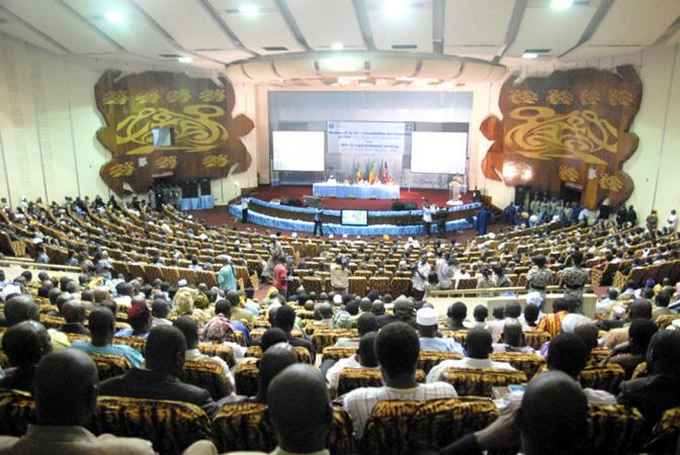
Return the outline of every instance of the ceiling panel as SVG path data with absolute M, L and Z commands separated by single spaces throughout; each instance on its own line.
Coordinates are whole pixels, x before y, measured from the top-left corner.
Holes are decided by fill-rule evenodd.
M 567 10 L 557 11 L 550 7 L 548 2 L 542 1 L 530 2 L 525 10 L 516 39 L 506 54 L 510 56 L 521 56 L 526 49 L 551 49 L 545 55 L 559 56 L 578 43 L 583 33 L 599 6 L 600 0 L 592 0 L 587 4 L 576 4 Z
M 109 0 L 105 2 L 98 0 L 62 0 L 69 6 L 101 31 L 128 51 L 151 58 L 160 58 L 159 54 L 169 54 L 178 53 L 178 50 L 162 32 L 158 30 L 156 26 L 146 19 L 145 15 L 130 2 L 122 0 Z M 113 23 L 104 17 L 113 10 L 122 17 L 118 23 Z
M 395 14 L 393 10 L 385 5 L 390 3 L 385 0 L 366 0 L 371 29 L 376 47 L 381 50 L 400 50 L 410 52 L 433 52 L 433 23 L 432 0 L 403 0 L 407 5 L 407 10 L 402 14 Z M 406 49 L 400 49 L 393 46 L 407 46 L 415 44 L 416 48 Z
M 310 57 L 301 57 L 303 58 L 287 59 L 282 59 L 274 63 L 277 73 L 284 79 L 294 79 L 315 77 L 316 75 L 315 60 Z
M 44 38 L 41 34 L 34 31 L 30 28 L 25 26 L 20 20 L 5 12 L 4 12 L 0 6 L 0 34 L 4 33 L 5 34 L 55 53 L 62 54 L 66 53 L 63 49 L 53 43 L 48 39 Z
M 645 46 L 653 44 L 680 15 L 680 0 L 616 0 L 611 6 L 607 14 L 599 25 L 588 44 L 592 46 Z
M 335 42 L 341 42 L 345 48 L 358 49 L 364 49 L 365 47 L 353 4 L 351 0 L 334 0 L 330 1 L 308 0 L 288 0 L 288 6 L 294 17 L 297 24 L 310 47 L 317 49 L 325 49 Z
M 190 50 L 207 49 L 233 49 L 235 45 L 200 0 L 186 0 L 174 1 L 170 4 L 167 0 L 133 0 L 183 47 Z
M 228 63 L 244 59 L 251 57 L 251 53 L 238 49 L 227 49 L 225 50 L 197 51 L 196 54 L 224 63 Z
M 38 8 L 34 2 L 23 0 L 3 0 L 2 5 L 13 13 L 45 34 L 73 53 L 79 54 L 113 52 L 119 49 L 95 30 L 58 2 L 50 0 L 41 2 Z
M 245 3 L 241 0 L 209 0 L 211 4 L 218 12 L 228 26 L 246 47 L 258 53 L 265 54 L 275 54 L 285 52 L 304 50 L 294 36 L 274 0 L 248 0 L 248 4 L 256 5 L 258 13 L 253 16 L 242 14 L 239 10 L 239 6 Z M 285 50 L 271 51 L 265 50 L 264 47 L 283 47 Z
M 514 6 L 514 0 L 447 0 L 446 5 L 444 32 L 444 53 L 453 55 L 480 54 L 488 54 L 495 55 L 500 49 L 504 43 L 506 34 Z

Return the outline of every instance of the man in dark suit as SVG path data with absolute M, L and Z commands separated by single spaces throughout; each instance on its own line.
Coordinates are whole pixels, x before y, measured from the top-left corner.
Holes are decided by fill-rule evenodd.
M 145 351 L 146 368 L 133 368 L 125 374 L 105 381 L 100 386 L 100 396 L 119 396 L 150 399 L 181 401 L 195 404 L 203 408 L 209 416 L 213 416 L 219 408 L 206 390 L 183 382 L 178 377 L 183 369 L 187 344 L 182 332 L 174 326 L 162 325 L 152 328 L 147 339 Z

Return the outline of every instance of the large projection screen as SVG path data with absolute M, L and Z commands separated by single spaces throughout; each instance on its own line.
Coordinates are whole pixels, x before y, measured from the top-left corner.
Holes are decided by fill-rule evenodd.
M 324 158 L 325 150 L 325 132 L 295 131 L 273 131 L 273 170 L 278 171 L 319 171 L 323 172 L 325 169 L 325 162 Z
M 467 150 L 467 142 L 468 134 L 465 132 L 424 132 L 414 131 L 412 134 L 412 143 L 411 172 L 418 173 L 461 174 L 465 174 L 466 170 Z

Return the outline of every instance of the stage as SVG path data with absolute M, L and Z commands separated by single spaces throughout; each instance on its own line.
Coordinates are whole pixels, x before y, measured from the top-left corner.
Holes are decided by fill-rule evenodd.
M 312 186 L 280 186 L 276 187 L 268 186 L 263 186 L 245 195 L 268 201 L 288 199 L 303 201 L 305 195 L 312 196 Z M 378 211 L 383 210 L 387 211 L 392 209 L 392 206 L 396 200 L 362 199 L 351 199 L 321 198 L 322 207 L 329 209 L 362 209 Z M 417 189 L 408 190 L 401 188 L 398 201 L 404 203 L 415 203 L 417 208 L 421 208 L 423 198 L 427 199 L 431 202 L 441 207 L 445 206 L 449 198 L 449 190 L 422 189 Z

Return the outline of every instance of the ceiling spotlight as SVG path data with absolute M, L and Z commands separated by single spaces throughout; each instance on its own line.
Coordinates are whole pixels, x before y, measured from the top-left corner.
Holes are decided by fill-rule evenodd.
M 179 57 L 178 60 L 178 62 L 188 64 L 193 62 L 193 58 L 189 57 Z
M 251 17 L 256 16 L 259 14 L 259 9 L 258 5 L 251 3 L 246 3 L 248 4 L 243 4 L 239 6 L 239 11 L 242 15 Z
M 106 11 L 104 15 L 105 19 L 109 22 L 116 24 L 120 23 L 123 19 L 123 15 L 119 11 L 109 10 L 111 11 Z
M 410 9 L 410 0 L 384 0 L 382 4 L 382 10 L 384 15 L 395 18 L 400 18 L 405 16 L 409 13 Z
M 344 47 L 342 43 L 340 42 L 333 42 L 330 46 L 331 49 L 336 51 L 343 50 Z
M 551 8 L 555 10 L 565 10 L 569 8 L 573 5 L 574 1 L 575 0 L 551 0 Z
M 534 52 L 524 52 L 522 56 L 523 59 L 537 59 L 539 56 L 539 54 Z

